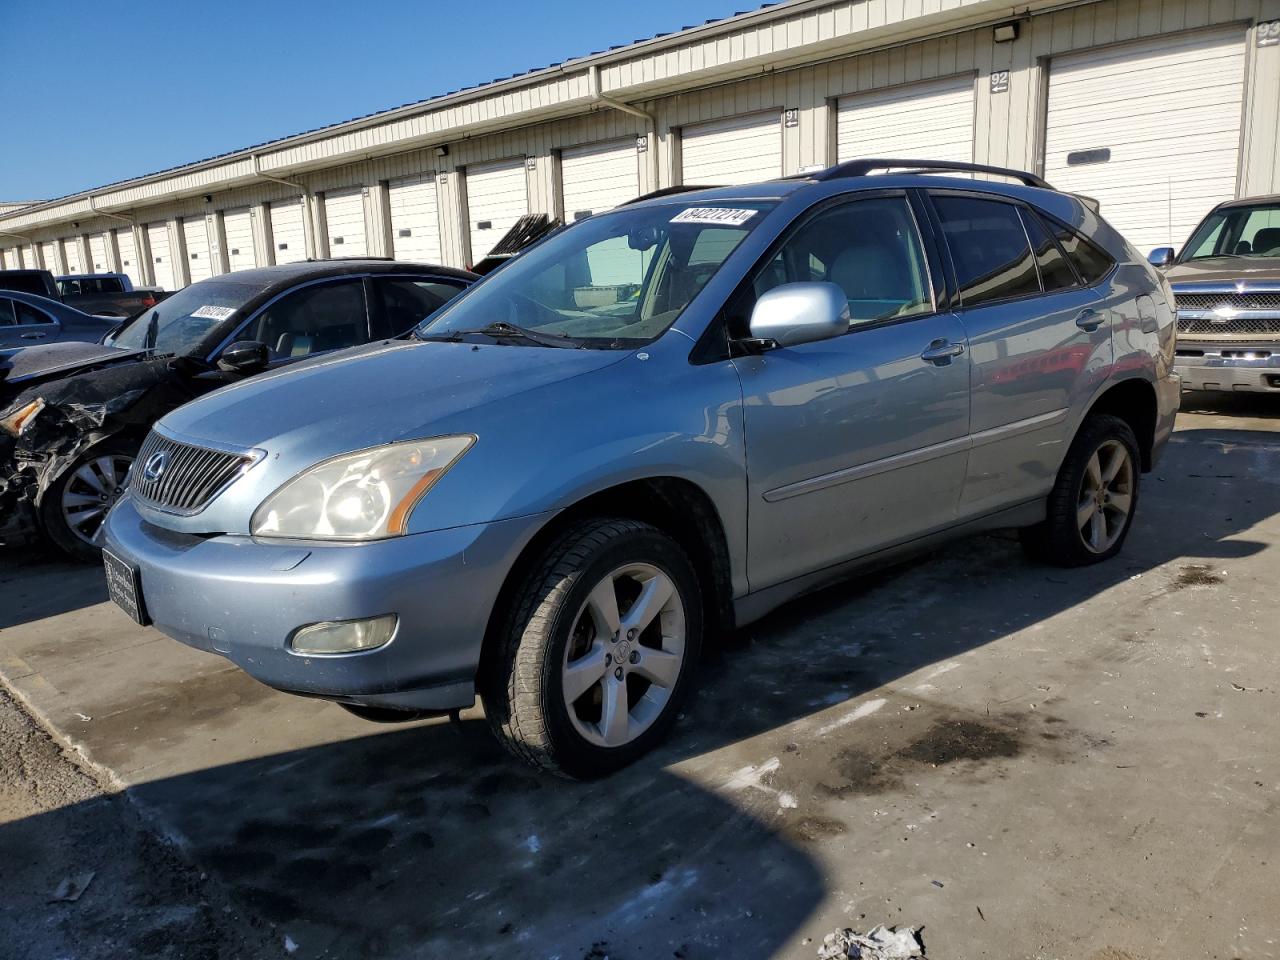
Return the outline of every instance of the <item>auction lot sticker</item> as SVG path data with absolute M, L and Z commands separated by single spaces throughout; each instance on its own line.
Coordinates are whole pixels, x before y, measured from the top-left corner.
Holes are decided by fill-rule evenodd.
M 707 208 L 687 208 L 672 219 L 670 223 L 683 223 L 714 224 L 726 226 L 739 226 L 745 223 L 759 211 L 744 209 L 705 207 Z
M 200 307 L 189 316 L 195 318 L 210 319 L 218 321 L 224 320 L 228 318 L 235 312 L 236 308 L 210 305 L 206 305 Z

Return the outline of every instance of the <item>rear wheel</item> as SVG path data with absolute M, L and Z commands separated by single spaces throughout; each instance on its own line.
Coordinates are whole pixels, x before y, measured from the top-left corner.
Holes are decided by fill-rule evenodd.
M 703 616 L 696 576 L 686 555 L 672 539 L 654 527 L 627 519 L 581 521 L 550 545 L 518 595 L 500 647 L 481 687 L 486 713 L 497 735 L 512 753 L 526 762 L 567 776 L 585 778 L 604 775 L 629 763 L 653 747 L 668 732 L 689 692 L 701 647 Z
M 55 478 L 43 495 L 40 511 L 41 524 L 49 539 L 61 550 L 73 558 L 85 562 L 95 562 L 100 559 L 100 550 L 92 541 L 108 511 L 124 492 L 126 476 L 137 453 L 136 445 L 120 440 L 108 440 L 85 451 Z
M 1119 552 L 1130 529 L 1138 500 L 1140 480 L 1140 454 L 1134 433 L 1126 422 L 1112 415 L 1093 415 L 1083 424 L 1066 456 L 1048 500 L 1046 520 L 1020 531 L 1023 547 L 1032 558 L 1061 566 L 1080 566 L 1104 561 Z

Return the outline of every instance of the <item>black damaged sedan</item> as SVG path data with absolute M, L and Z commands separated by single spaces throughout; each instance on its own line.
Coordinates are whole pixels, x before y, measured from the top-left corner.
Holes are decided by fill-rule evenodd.
M 97 560 L 93 538 L 108 509 L 123 492 L 126 475 L 151 425 L 168 411 L 218 387 L 297 360 L 404 334 L 479 277 L 446 267 L 373 260 L 312 261 L 236 272 L 190 285 L 124 324 L 101 344 L 63 343 L 25 348 L 0 358 L 0 544 L 24 543 L 43 535 L 73 558 Z

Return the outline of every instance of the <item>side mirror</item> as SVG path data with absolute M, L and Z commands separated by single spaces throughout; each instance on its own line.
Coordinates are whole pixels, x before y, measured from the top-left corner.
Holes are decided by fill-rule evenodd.
M 219 357 L 217 365 L 220 370 L 248 375 L 258 373 L 267 368 L 270 358 L 267 346 L 259 341 L 238 341 L 228 346 Z
M 1150 264 L 1155 267 L 1160 268 L 1168 267 L 1173 263 L 1175 256 L 1175 250 L 1171 247 L 1161 247 L 1155 249 L 1150 252 L 1147 259 Z
M 759 350 L 793 346 L 837 337 L 848 331 L 850 324 L 849 304 L 844 290 L 836 284 L 828 282 L 792 282 L 773 288 L 758 298 L 749 321 L 749 329 L 753 341 L 747 345 Z

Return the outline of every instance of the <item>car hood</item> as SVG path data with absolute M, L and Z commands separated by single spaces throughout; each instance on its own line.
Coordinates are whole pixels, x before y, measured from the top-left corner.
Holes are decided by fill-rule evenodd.
M 1174 265 L 1167 270 L 1165 275 L 1171 284 L 1176 285 L 1188 283 L 1221 283 L 1280 282 L 1280 258 L 1215 257 Z
M 66 342 L 21 348 L 0 357 L 0 395 L 8 388 L 20 389 L 37 381 L 67 376 L 93 368 L 112 365 L 133 360 L 142 354 L 138 351 L 92 343 Z
M 160 427 L 192 441 L 266 450 L 275 458 L 294 463 L 315 462 L 337 454 L 399 440 L 415 439 L 448 430 L 463 431 L 474 429 L 456 421 L 459 414 L 620 362 L 628 351 L 566 349 L 441 342 L 400 341 L 363 347 L 305 362 L 247 380 L 208 395 L 165 416 Z

